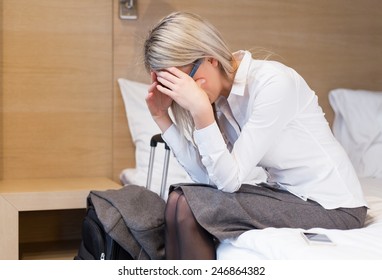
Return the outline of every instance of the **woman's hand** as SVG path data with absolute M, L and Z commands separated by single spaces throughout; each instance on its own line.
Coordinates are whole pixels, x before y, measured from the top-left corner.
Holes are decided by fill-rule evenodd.
M 171 117 L 170 119 L 168 110 L 171 105 L 173 101 L 172 98 L 165 94 L 164 94 L 157 89 L 158 84 L 156 72 L 151 72 L 151 77 L 152 83 L 148 90 L 148 94 L 146 98 L 146 103 L 154 121 L 155 121 L 162 131 L 163 132 L 169 127 L 171 126 L 172 122 Z
M 157 90 L 166 95 L 186 110 L 190 112 L 195 122 L 196 128 L 202 128 L 212 123 L 214 119 L 212 108 L 208 95 L 202 88 L 202 86 L 205 81 L 204 79 L 199 79 L 195 81 L 187 74 L 175 67 L 171 67 L 163 71 L 158 71 L 156 79 L 160 83 L 156 85 Z

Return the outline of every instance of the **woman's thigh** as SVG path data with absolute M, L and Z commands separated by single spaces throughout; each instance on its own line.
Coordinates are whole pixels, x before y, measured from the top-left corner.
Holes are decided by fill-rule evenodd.
M 250 185 L 243 185 L 238 192 L 232 193 L 227 193 L 220 191 L 215 188 L 209 188 L 205 186 L 198 187 L 199 186 L 181 186 L 182 190 L 198 222 L 208 231 L 220 240 L 228 238 L 236 237 L 245 231 L 253 229 L 261 229 L 269 227 L 281 228 L 282 227 L 307 229 L 317 227 L 335 229 L 344 229 L 357 228 L 362 226 L 366 210 L 362 208 L 358 211 L 343 209 L 327 210 L 317 203 L 311 200 L 305 201 L 286 191 L 265 187 L 261 187 Z

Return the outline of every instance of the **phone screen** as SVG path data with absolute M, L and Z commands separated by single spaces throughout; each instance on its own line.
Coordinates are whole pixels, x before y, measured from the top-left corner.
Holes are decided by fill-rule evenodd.
M 308 232 L 302 232 L 302 234 L 306 241 L 310 244 L 323 244 L 334 245 L 333 241 L 327 236 L 328 235 L 323 234 Z

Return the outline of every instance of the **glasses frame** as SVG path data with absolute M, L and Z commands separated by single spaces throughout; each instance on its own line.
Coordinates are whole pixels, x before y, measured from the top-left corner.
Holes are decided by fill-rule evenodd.
M 193 78 L 201 64 L 203 60 L 204 59 L 199 59 L 195 61 L 194 64 L 193 68 L 192 68 L 190 73 L 189 74 L 190 77 Z

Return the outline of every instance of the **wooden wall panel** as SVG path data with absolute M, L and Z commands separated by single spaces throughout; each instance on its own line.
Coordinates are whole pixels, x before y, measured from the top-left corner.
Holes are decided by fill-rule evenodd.
M 2 38 L 3 43 L 2 84 L 2 157 L 3 167 L 2 178 L 7 179 L 22 178 L 112 176 L 112 118 L 113 114 L 112 77 L 112 2 L 108 0 L 97 1 L 83 0 L 54 1 L 50 0 L 4 0 L 1 14 L 3 31 Z
M 2 177 L 3 179 L 3 0 L 0 0 L 0 52 L 0 181 Z
M 183 10 L 197 13 L 207 18 L 221 31 L 233 51 L 240 49 L 252 49 L 262 58 L 266 53 L 257 50 L 265 50 L 275 54 L 269 59 L 278 60 L 296 69 L 307 81 L 316 92 L 329 122 L 333 122 L 333 113 L 328 102 L 328 92 L 332 89 L 340 87 L 382 90 L 382 2 L 378 0 L 352 1 L 344 0 L 295 0 L 291 1 L 279 0 L 260 1 L 256 0 L 237 0 L 233 2 L 228 0 L 195 0 L 191 1 L 161 0 L 138 0 L 139 19 L 135 21 L 121 21 L 118 17 L 118 1 L 114 1 L 114 92 L 115 96 L 114 129 L 114 173 L 115 177 L 123 168 L 134 166 L 133 156 L 134 150 L 127 128 L 122 100 L 115 79 L 122 77 L 148 83 L 149 78 L 142 64 L 142 45 L 146 35 L 151 26 L 164 16 L 176 10 Z
M 263 1 L 253 0 L 238 0 L 234 2 L 227 0 L 200 0 L 188 1 L 166 0 L 138 0 L 138 20 L 126 21 L 119 20 L 119 0 L 82 1 L 34 0 L 1 0 L 0 4 L 1 24 L 0 132 L 0 178 L 19 178 L 105 176 L 118 180 L 118 175 L 123 168 L 134 166 L 134 149 L 128 129 L 122 100 L 117 83 L 118 78 L 123 77 L 143 82 L 150 81 L 142 63 L 142 44 L 149 29 L 162 17 L 176 10 L 184 10 L 198 13 L 208 19 L 219 28 L 233 51 L 239 49 L 262 49 L 275 53 L 271 58 L 289 65 L 302 74 L 315 91 L 330 123 L 333 119 L 333 113 L 328 103 L 328 91 L 338 87 L 361 88 L 375 90 L 382 90 L 382 2 L 378 0 L 352 1 L 342 0 L 296 0 L 292 1 L 276 0 Z

